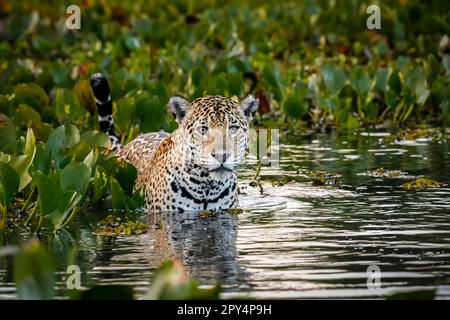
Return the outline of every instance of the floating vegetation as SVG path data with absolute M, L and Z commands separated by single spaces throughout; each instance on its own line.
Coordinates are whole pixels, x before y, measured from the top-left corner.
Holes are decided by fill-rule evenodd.
M 440 182 L 426 178 L 417 178 L 416 180 L 402 184 L 402 188 L 406 190 L 415 190 L 415 191 L 433 188 L 439 188 L 443 186 L 444 184 Z
M 229 214 L 240 214 L 245 212 L 245 210 L 240 208 L 231 208 L 223 211 Z
M 326 185 L 331 186 L 338 187 L 340 186 L 340 182 L 338 178 L 342 176 L 339 175 L 334 173 L 330 173 L 318 171 L 313 171 L 315 172 L 309 172 L 307 176 L 311 179 L 313 187 L 314 186 L 324 186 Z
M 204 211 L 199 212 L 199 218 L 204 219 L 212 217 L 218 215 L 219 212 L 218 211 L 208 210 L 202 210 Z
M 100 236 L 111 237 L 116 237 L 122 235 L 130 236 L 131 235 L 136 235 L 144 233 L 147 231 L 147 225 L 138 220 L 134 221 L 128 221 L 122 222 L 120 217 L 112 215 L 108 215 L 105 219 L 99 222 L 95 233 Z
M 282 177 L 276 180 L 271 180 L 272 186 L 283 186 L 287 184 L 295 181 L 296 180 L 289 176 L 282 176 Z
M 387 170 L 382 167 L 381 167 L 374 170 L 371 170 L 364 173 L 358 173 L 358 175 L 362 175 L 380 178 L 397 178 L 401 177 L 405 175 L 405 173 L 399 170 Z
M 434 141 L 448 140 L 450 137 L 450 133 L 439 128 L 430 128 L 421 126 L 423 127 L 409 128 L 405 129 L 396 134 L 393 134 L 389 136 L 384 137 L 385 140 L 390 142 L 407 141 L 413 141 L 421 139 L 433 140 Z

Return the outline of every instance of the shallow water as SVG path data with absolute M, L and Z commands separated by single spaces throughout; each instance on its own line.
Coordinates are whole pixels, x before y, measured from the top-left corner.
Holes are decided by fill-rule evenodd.
M 67 232 L 63 232 L 49 243 L 52 252 L 61 261 L 66 261 L 72 247 L 78 247 L 77 262 L 83 272 L 82 285 L 88 287 L 94 284 L 131 284 L 139 294 L 145 294 L 151 274 L 162 261 L 172 257 L 183 261 L 190 273 L 206 285 L 220 282 L 225 288 L 224 297 L 291 298 L 378 298 L 399 290 L 416 290 L 436 287 L 436 298 L 450 299 L 450 142 L 434 142 L 426 140 L 398 143 L 386 143 L 382 135 L 350 134 L 346 135 L 317 135 L 311 138 L 282 138 L 280 168 L 264 167 L 261 172 L 262 189 L 249 184 L 255 171 L 254 165 L 240 170 L 240 203 L 248 211 L 235 215 L 226 213 L 200 220 L 197 213 L 171 214 L 146 214 L 141 217 L 150 227 L 146 234 L 109 240 L 95 236 L 93 230 L 96 224 L 107 212 L 84 212 Z M 400 185 L 422 175 L 448 184 L 439 189 L 418 192 L 404 191 Z M 12 281 L 11 260 L 3 259 L 0 263 L 0 298 L 14 298 L 15 290 Z M 313 186 L 306 175 L 311 171 L 322 171 L 338 174 L 339 185 Z M 402 171 L 396 178 L 373 177 L 366 172 L 380 167 Z M 380 267 L 380 287 L 368 289 L 368 266 Z M 30 236 L 25 231 L 8 239 L 11 245 Z M 64 282 L 60 279 L 60 295 L 64 293 Z

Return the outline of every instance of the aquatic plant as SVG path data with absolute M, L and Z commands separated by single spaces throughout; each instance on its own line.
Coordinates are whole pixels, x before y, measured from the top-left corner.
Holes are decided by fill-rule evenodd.
M 403 184 L 402 188 L 406 190 L 415 190 L 417 191 L 432 188 L 439 188 L 443 186 L 443 183 L 431 179 L 420 177 L 413 181 L 408 182 Z

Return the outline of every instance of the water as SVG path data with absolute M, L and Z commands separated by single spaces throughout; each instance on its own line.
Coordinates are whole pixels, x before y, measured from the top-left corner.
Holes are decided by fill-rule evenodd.
M 225 288 L 224 297 L 285 298 L 376 298 L 400 290 L 416 290 L 436 288 L 436 299 L 450 299 L 450 142 L 421 141 L 388 144 L 381 135 L 351 134 L 346 135 L 320 135 L 309 138 L 282 138 L 280 168 L 264 167 L 261 172 L 262 189 L 250 183 L 255 171 L 251 166 L 240 171 L 240 202 L 248 211 L 239 215 L 226 214 L 200 219 L 197 213 L 173 214 L 147 214 L 141 217 L 150 227 L 146 234 L 109 240 L 94 236 L 93 231 L 98 220 L 108 213 L 101 210 L 81 214 L 77 222 L 50 242 L 49 246 L 57 259 L 66 261 L 74 244 L 78 249 L 77 261 L 83 272 L 82 285 L 89 286 L 96 284 L 131 284 L 140 296 L 146 292 L 151 274 L 160 263 L 169 258 L 181 260 L 192 275 L 206 286 L 219 281 Z M 419 176 L 425 176 L 446 183 L 441 189 L 417 192 L 404 191 L 400 185 Z M 4 259 L 0 264 L 0 298 L 14 298 L 15 290 L 12 281 L 11 261 Z M 340 185 L 313 186 L 306 174 L 311 171 L 323 171 L 337 174 Z M 377 266 L 380 270 L 380 288 L 367 289 L 368 266 Z M 366 172 L 380 167 L 402 171 L 396 178 L 382 178 L 372 176 Z M 10 243 L 22 241 L 31 235 L 24 231 L 11 239 Z M 59 286 L 63 295 L 64 283 L 61 279 Z

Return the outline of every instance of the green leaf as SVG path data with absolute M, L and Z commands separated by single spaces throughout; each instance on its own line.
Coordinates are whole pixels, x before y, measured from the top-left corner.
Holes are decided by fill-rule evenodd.
M 61 199 L 56 209 L 49 214 L 50 221 L 51 221 L 55 228 L 55 230 L 58 230 L 66 219 L 70 212 L 72 212 L 75 206 L 79 204 L 82 199 L 81 195 L 74 191 L 67 191 L 61 193 Z
M 84 163 L 78 162 L 80 163 L 71 163 L 66 166 L 61 173 L 60 182 L 61 187 L 62 191 L 74 191 L 78 193 L 83 196 L 84 196 L 88 186 L 91 174 L 91 170 L 89 166 Z
M 389 69 L 387 68 L 378 68 L 376 75 L 376 87 L 379 91 L 383 92 L 386 92 L 388 84 Z
M 126 197 L 119 183 L 114 177 L 110 177 L 110 189 L 112 200 L 112 208 L 114 209 L 118 209 L 122 210 L 126 209 Z
M 32 129 L 30 128 L 28 128 L 26 137 L 25 142 L 24 150 L 24 154 L 28 156 L 33 159 L 34 157 L 35 152 L 36 140 Z
M 371 87 L 371 80 L 367 72 L 364 68 L 360 67 L 355 67 L 350 74 L 350 82 L 352 86 L 355 90 L 360 96 L 365 96 L 369 91 Z
M 19 104 L 16 110 L 15 117 L 15 118 L 20 125 L 20 126 L 25 127 L 33 127 L 39 125 L 41 122 L 41 116 L 35 109 L 28 105 L 24 104 Z
M 6 152 L 4 153 L 14 154 L 16 151 L 16 134 L 15 127 L 12 121 L 4 114 L 0 113 L 0 152 Z
M 25 245 L 16 256 L 14 262 L 14 281 L 16 284 L 18 298 L 30 300 L 52 299 L 55 294 L 55 265 L 47 251 L 39 242 L 35 241 Z
M 44 173 L 44 174 L 48 174 L 49 171 L 51 166 L 51 152 L 47 145 L 42 143 L 43 144 L 40 144 L 36 145 L 36 151 L 33 163 L 34 170 L 38 170 Z
M 19 189 L 20 179 L 18 173 L 9 165 L 0 161 L 0 201 L 4 208 L 8 208 L 14 198 L 16 194 Z
M 230 73 L 227 75 L 228 87 L 228 92 L 230 96 L 236 95 L 235 96 L 239 97 L 242 95 L 244 88 L 244 81 L 241 73 Z
M 321 73 L 325 83 L 327 89 L 333 93 L 338 93 L 343 86 L 344 86 L 346 79 L 346 75 L 344 71 L 338 67 L 334 65 L 330 64 L 325 64 L 321 69 Z
M 278 69 L 274 65 L 270 65 L 266 64 L 263 70 L 263 75 L 267 82 L 273 87 L 276 100 L 281 101 L 283 100 L 283 96 L 281 79 L 281 75 Z
M 95 112 L 96 108 L 95 98 L 94 97 L 91 91 L 90 85 L 88 80 L 82 80 L 76 84 L 73 89 L 75 94 L 76 95 L 81 106 L 93 113 Z
M 347 121 L 345 126 L 349 129 L 354 129 L 359 127 L 359 123 L 358 120 L 354 117 L 355 116 L 349 115 L 347 119 Z
M 386 103 L 389 108 L 391 109 L 395 109 L 397 106 L 397 93 L 390 89 L 386 92 L 385 99 Z
M 307 113 L 307 111 L 304 105 L 305 101 L 301 98 L 297 96 L 289 96 L 285 101 L 283 105 L 283 109 L 287 115 L 296 119 L 300 119 L 301 117 Z
M 402 90 L 402 84 L 399 73 L 398 71 L 394 70 L 391 74 L 388 81 L 389 89 L 398 96 L 399 96 Z
M 109 148 L 110 146 L 110 141 L 108 135 L 103 132 L 95 130 L 90 130 L 81 134 L 80 140 L 88 143 L 93 146 L 105 148 Z
M 72 125 L 64 125 L 55 129 L 51 132 L 47 142 L 48 147 L 51 151 L 52 157 L 55 161 L 58 168 L 65 155 L 65 151 L 72 147 L 74 145 L 79 142 L 80 138 L 79 132 L 76 126 Z
M 62 197 L 62 192 L 60 187 L 52 180 L 39 171 L 38 171 L 33 174 L 33 182 L 37 185 L 39 199 L 40 213 L 41 216 L 47 216 L 58 208 Z
M 105 171 L 102 166 L 97 166 L 94 179 L 93 187 L 93 191 L 91 199 L 91 203 L 94 204 L 101 200 L 103 198 L 107 191 L 108 182 L 108 178 Z
M 19 174 L 20 178 L 20 185 L 19 190 L 23 190 L 31 181 L 32 179 L 30 175 L 29 174 L 29 169 L 32 163 L 34 158 L 35 152 L 30 156 L 28 155 L 24 155 L 13 157 L 9 162 L 9 163 L 16 171 Z M 35 151 L 35 148 L 32 150 Z
M 137 177 L 137 169 L 132 165 L 124 161 L 118 159 L 117 164 L 116 172 L 114 173 L 114 177 L 117 179 L 125 193 L 127 195 L 131 196 L 134 184 Z
M 42 111 L 44 107 L 49 105 L 49 99 L 46 93 L 39 85 L 32 83 L 27 83 L 25 84 L 18 84 L 14 89 L 15 105 L 24 104 L 31 106 L 37 110 Z
M 136 109 L 133 97 L 125 97 L 118 100 L 117 102 L 113 107 L 113 116 L 115 124 L 118 130 L 118 133 L 127 134 L 134 121 L 137 116 Z
M 160 100 L 157 96 L 152 96 L 150 99 L 142 98 L 136 101 L 136 109 L 140 117 L 141 121 L 141 130 L 144 132 L 149 132 L 156 131 L 160 130 L 164 121 L 166 113 L 165 105 Z
M 84 111 L 81 107 L 78 99 L 74 92 L 68 89 L 60 88 L 55 90 L 55 96 L 54 105 L 56 118 L 58 119 L 59 123 L 64 124 L 77 121 L 84 115 Z

